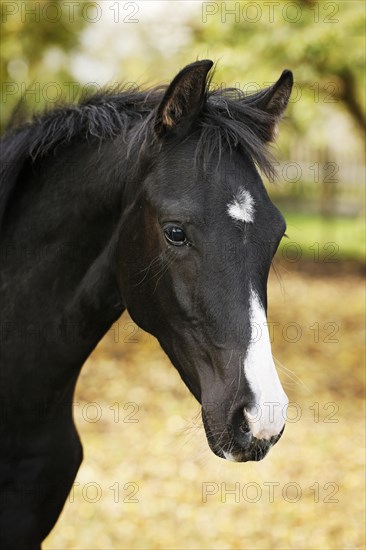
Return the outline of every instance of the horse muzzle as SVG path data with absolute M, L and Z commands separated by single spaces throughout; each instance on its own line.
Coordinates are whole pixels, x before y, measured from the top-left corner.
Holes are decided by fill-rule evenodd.
M 217 424 L 211 421 L 203 408 L 202 411 L 202 417 L 208 443 L 210 448 L 216 456 L 228 460 L 235 462 L 260 461 L 264 458 L 281 437 L 286 426 L 283 426 L 279 433 L 268 438 L 264 438 L 260 439 L 254 436 L 249 427 L 245 414 L 241 416 L 240 422 L 237 415 L 232 416 L 226 426 L 219 429 Z

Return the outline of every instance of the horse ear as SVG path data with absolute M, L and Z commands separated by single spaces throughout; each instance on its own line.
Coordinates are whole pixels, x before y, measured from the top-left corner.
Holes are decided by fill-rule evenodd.
M 256 108 L 271 116 L 263 118 L 259 123 L 261 132 L 261 136 L 264 141 L 273 141 L 276 137 L 279 122 L 287 106 L 291 93 L 293 85 L 293 73 L 288 70 L 284 70 L 281 75 L 278 81 L 270 87 L 263 90 L 246 98 L 245 102 L 252 107 Z
M 160 104 L 157 110 L 154 127 L 155 131 L 160 138 L 169 132 L 179 129 L 179 131 L 187 130 L 201 110 L 205 100 L 206 83 L 207 75 L 213 64 L 212 60 L 201 60 L 188 65 L 179 72 L 168 87 Z

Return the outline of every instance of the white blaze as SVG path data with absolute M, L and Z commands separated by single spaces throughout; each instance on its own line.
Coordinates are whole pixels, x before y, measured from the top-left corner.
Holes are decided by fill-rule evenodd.
M 250 320 L 252 327 L 252 337 L 244 363 L 244 371 L 255 398 L 255 405 L 251 410 L 244 410 L 253 436 L 259 439 L 268 439 L 280 433 L 285 423 L 288 399 L 283 389 L 275 367 L 271 351 L 271 347 L 265 312 L 256 293 L 251 288 L 250 301 Z
M 254 222 L 254 211 L 255 211 L 253 198 L 249 192 L 242 188 L 234 198 L 232 202 L 228 204 L 227 209 L 228 214 L 235 220 L 250 223 Z

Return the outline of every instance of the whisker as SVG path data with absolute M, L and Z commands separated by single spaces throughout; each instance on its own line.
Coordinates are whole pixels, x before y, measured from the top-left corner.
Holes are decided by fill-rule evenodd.
M 168 251 L 164 251 L 154 258 L 147 267 L 140 271 L 140 273 L 146 272 L 140 281 L 135 285 L 138 286 L 145 282 L 147 283 L 150 282 L 160 275 L 163 276 L 164 272 L 169 266 L 174 258 L 170 255 L 174 254 L 169 250 Z M 160 262 L 162 264 L 155 273 L 153 273 L 151 277 L 147 278 L 151 269 Z M 169 262 L 165 263 L 166 259 Z M 157 289 L 155 288 L 153 292 Z M 158 279 L 157 283 L 160 280 Z M 163 256 L 167 256 L 166 258 Z
M 174 253 L 173 256 L 169 258 L 168 258 L 167 262 L 161 271 L 160 270 L 160 275 L 157 280 L 155 286 L 153 293 L 154 294 L 158 286 L 158 284 L 161 279 L 168 270 L 176 258 L 176 256 Z M 159 271 L 158 274 L 154 275 L 157 276 L 159 273 Z M 165 266 L 165 270 L 164 268 Z
M 281 372 L 289 378 L 296 385 L 302 386 L 303 387 L 310 393 L 312 392 L 311 391 L 309 387 L 290 369 L 289 369 L 282 364 L 278 359 L 273 356 L 276 366 L 280 372 Z
M 156 265 L 154 264 L 159 262 L 158 261 L 162 259 L 162 254 L 160 254 L 155 257 L 152 260 L 148 266 L 140 271 L 138 272 L 142 274 L 142 273 L 146 272 L 144 276 L 142 278 L 135 286 L 138 286 L 142 284 L 145 280 L 148 275 L 149 271 L 153 265 Z

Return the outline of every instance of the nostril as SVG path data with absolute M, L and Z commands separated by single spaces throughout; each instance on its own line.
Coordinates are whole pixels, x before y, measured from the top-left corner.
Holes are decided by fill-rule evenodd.
M 252 435 L 252 433 L 249 428 L 248 424 L 244 423 L 239 428 L 239 430 L 243 435 L 250 436 Z
M 241 432 L 245 434 L 251 433 L 249 428 L 247 424 L 242 424 L 239 429 L 240 429 Z
M 239 443 L 242 448 L 248 447 L 252 444 L 253 438 L 252 432 L 250 430 L 246 424 L 242 424 L 239 428 L 239 437 L 235 437 L 236 441 Z
M 253 437 L 246 418 L 243 408 L 238 408 L 231 416 L 229 424 L 229 429 L 235 442 L 242 448 L 250 445 Z

